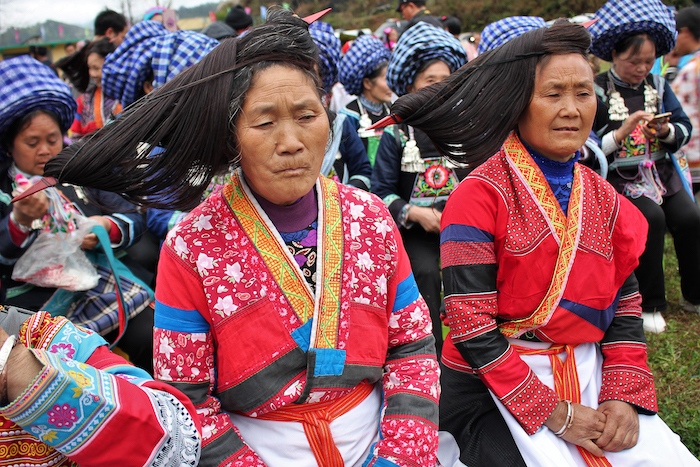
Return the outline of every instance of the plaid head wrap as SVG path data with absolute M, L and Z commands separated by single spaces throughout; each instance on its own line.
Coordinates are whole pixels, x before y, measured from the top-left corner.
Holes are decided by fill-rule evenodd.
M 106 57 L 102 72 L 102 85 L 105 93 L 109 96 L 119 99 L 124 108 L 134 101 L 151 70 L 154 76 L 154 88 L 158 88 L 185 69 L 199 61 L 219 44 L 219 42 L 200 33 L 189 31 L 170 32 L 158 21 L 141 21 L 129 30 L 123 43 L 112 53 Z
M 399 96 L 406 94 L 406 87 L 413 82 L 416 73 L 422 63 L 435 59 L 439 59 L 447 64 L 452 73 L 468 62 L 465 50 L 460 42 L 452 35 L 443 29 L 439 29 L 425 22 L 418 22 L 402 34 L 394 49 L 387 71 L 386 77 L 389 87 Z
M 481 39 L 477 49 L 479 54 L 489 51 L 498 47 L 528 31 L 541 28 L 547 26 L 543 18 L 534 16 L 514 16 L 507 17 L 489 24 L 484 29 L 481 35 Z
M 372 73 L 380 63 L 389 61 L 391 57 L 391 51 L 383 44 L 381 40 L 369 35 L 363 35 L 354 41 L 349 49 L 340 62 L 339 73 L 339 79 L 348 93 L 355 95 L 359 95 L 362 90 L 362 82 L 363 78 Z
M 35 110 L 46 109 L 55 112 L 60 118 L 62 125 L 62 130 L 67 131 L 74 121 L 77 105 L 68 86 L 56 76 L 52 69 L 27 55 L 23 55 L 0 62 L 0 127 L 0 136 L 3 136 L 12 122 Z M 0 153 L 5 152 L 0 148 Z
M 591 52 L 598 57 L 606 61 L 612 61 L 612 51 L 618 42 L 638 33 L 647 33 L 656 45 L 656 56 L 658 57 L 666 54 L 672 50 L 675 44 L 676 36 L 675 18 L 671 10 L 659 0 L 609 0 L 594 14 L 598 21 L 589 28 L 592 38 Z
M 333 86 L 338 80 L 338 66 L 341 59 L 341 44 L 339 39 L 335 36 L 333 27 L 327 23 L 317 21 L 309 25 L 309 33 L 319 49 L 319 66 L 324 89 L 329 94 Z

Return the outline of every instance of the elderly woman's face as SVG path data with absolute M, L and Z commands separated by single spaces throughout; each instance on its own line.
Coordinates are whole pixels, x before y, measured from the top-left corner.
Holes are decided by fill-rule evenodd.
M 274 204 L 284 205 L 293 203 L 310 191 L 319 175 L 329 133 L 328 118 L 312 80 L 300 70 L 280 65 L 275 65 L 260 71 L 254 78 L 236 123 L 241 156 L 241 166 L 247 182 L 256 193 Z
M 643 44 L 637 53 L 633 54 L 631 48 L 618 54 L 614 50 L 612 54 L 614 70 L 621 79 L 627 83 L 635 86 L 641 83 L 649 73 L 655 62 L 656 56 L 656 50 L 654 42 L 646 38 Z
M 565 162 L 578 150 L 582 147 L 590 133 L 596 111 L 596 99 L 594 91 L 593 73 L 586 59 L 577 53 L 565 55 L 553 55 L 544 67 L 538 65 L 533 95 L 530 103 L 518 121 L 518 127 L 521 138 L 536 151 L 543 156 L 556 161 Z
M 63 146 L 62 141 L 62 134 L 59 126 L 54 119 L 44 113 L 38 113 L 31 120 L 29 124 L 18 133 L 14 140 L 9 152 L 18 169 L 26 174 L 43 176 L 45 163 L 60 152 Z

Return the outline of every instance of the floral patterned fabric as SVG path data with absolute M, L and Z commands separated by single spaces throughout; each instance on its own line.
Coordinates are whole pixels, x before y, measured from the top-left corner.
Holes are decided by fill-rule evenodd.
M 311 403 L 337 400 L 364 381 L 382 385 L 385 394 L 380 429 L 382 440 L 373 447 L 366 465 L 386 465 L 386 461 L 403 466 L 435 466 L 439 369 L 435 357 L 428 310 L 418 292 L 398 233 L 382 202 L 370 194 L 320 178 L 316 185 L 320 205 L 317 235 L 317 285 L 310 315 L 302 298 L 307 280 L 277 230 L 265 221 L 266 217 L 241 178 L 234 177 L 230 185 L 204 202 L 168 235 L 159 264 L 156 312 L 156 377 L 181 389 L 193 399 L 203 425 L 203 455 L 199 465 L 262 465 L 262 459 L 244 442 L 226 411 L 253 417 L 293 403 Z M 318 303 L 328 299 L 325 289 L 339 287 L 338 313 L 322 318 L 322 314 L 333 308 L 332 301 L 321 308 Z M 235 204 L 234 199 L 245 199 L 250 205 Z
M 0 466 L 68 465 L 93 466 L 117 465 L 126 466 L 196 466 L 199 458 L 200 446 L 199 426 L 190 401 L 170 386 L 153 381 L 146 372 L 129 364 L 125 360 L 109 351 L 104 340 L 93 332 L 75 326 L 63 317 L 52 318 L 47 312 L 39 312 L 23 324 L 19 339 L 45 367 L 19 398 L 0 410 Z M 139 433 L 130 437 L 128 433 Z
M 692 178 L 694 183 L 700 182 L 700 134 L 697 130 L 700 126 L 700 50 L 694 54 L 692 59 L 682 68 L 676 78 L 671 85 L 674 92 L 681 103 L 684 111 L 689 118 L 695 131 L 692 132 L 689 142 L 683 149 L 686 155 Z

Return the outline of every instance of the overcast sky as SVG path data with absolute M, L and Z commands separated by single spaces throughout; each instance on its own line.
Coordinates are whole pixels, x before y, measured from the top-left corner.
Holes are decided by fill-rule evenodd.
M 4 30 L 10 27 L 24 27 L 51 20 L 83 26 L 88 25 L 92 26 L 95 16 L 106 7 L 121 12 L 122 0 L 0 0 L 0 28 Z M 135 18 L 140 18 L 147 9 L 156 5 L 156 0 L 131 0 L 133 14 Z M 208 0 L 172 0 L 172 8 L 176 9 L 184 6 L 191 7 L 206 3 Z M 167 1 L 161 0 L 159 4 L 165 4 Z

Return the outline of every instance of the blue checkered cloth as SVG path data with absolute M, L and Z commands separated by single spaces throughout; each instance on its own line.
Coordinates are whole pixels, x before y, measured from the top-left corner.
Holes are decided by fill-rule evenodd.
M 333 86 L 338 80 L 338 68 L 341 58 L 341 44 L 339 39 L 335 36 L 333 27 L 327 23 L 317 21 L 309 25 L 309 32 L 313 39 L 319 49 L 319 61 L 320 71 L 324 89 L 326 93 L 330 93 Z
M 23 55 L 0 62 L 0 137 L 4 135 L 10 125 L 17 119 L 33 111 L 40 109 L 45 109 L 53 111 L 60 117 L 62 125 L 64 131 L 69 129 L 73 122 L 76 114 L 77 105 L 68 86 L 56 76 L 52 69 L 27 55 Z
M 547 26 L 543 18 L 534 16 L 510 16 L 489 24 L 485 27 L 481 34 L 481 39 L 477 49 L 479 54 L 489 51 L 498 47 L 528 31 L 541 28 Z
M 198 62 L 220 43 L 205 35 L 191 31 L 170 32 L 158 21 L 141 21 L 130 29 L 121 45 L 112 53 L 107 56 L 102 71 L 102 86 L 105 94 L 119 100 L 124 108 L 135 100 L 152 69 L 154 77 L 153 86 L 158 88 L 185 69 Z
M 362 82 L 363 78 L 370 74 L 376 69 L 379 64 L 390 61 L 391 55 L 391 51 L 385 46 L 381 40 L 370 35 L 363 35 L 354 41 L 347 52 L 343 57 L 340 63 L 339 72 L 339 79 L 348 93 L 355 95 L 359 95 L 362 90 Z
M 592 38 L 591 52 L 598 57 L 606 61 L 612 61 L 612 52 L 616 43 L 638 33 L 647 33 L 655 43 L 657 57 L 667 54 L 673 49 L 676 39 L 675 17 L 670 9 L 659 0 L 610 0 L 601 7 L 594 16 L 599 20 L 589 28 Z
M 422 63 L 435 59 L 440 59 L 448 65 L 452 73 L 468 62 L 465 50 L 459 40 L 445 30 L 437 28 L 425 22 L 418 22 L 402 34 L 393 51 L 391 59 L 387 69 L 386 79 L 389 86 L 399 97 L 406 94 L 406 87 L 413 82 L 416 73 Z

